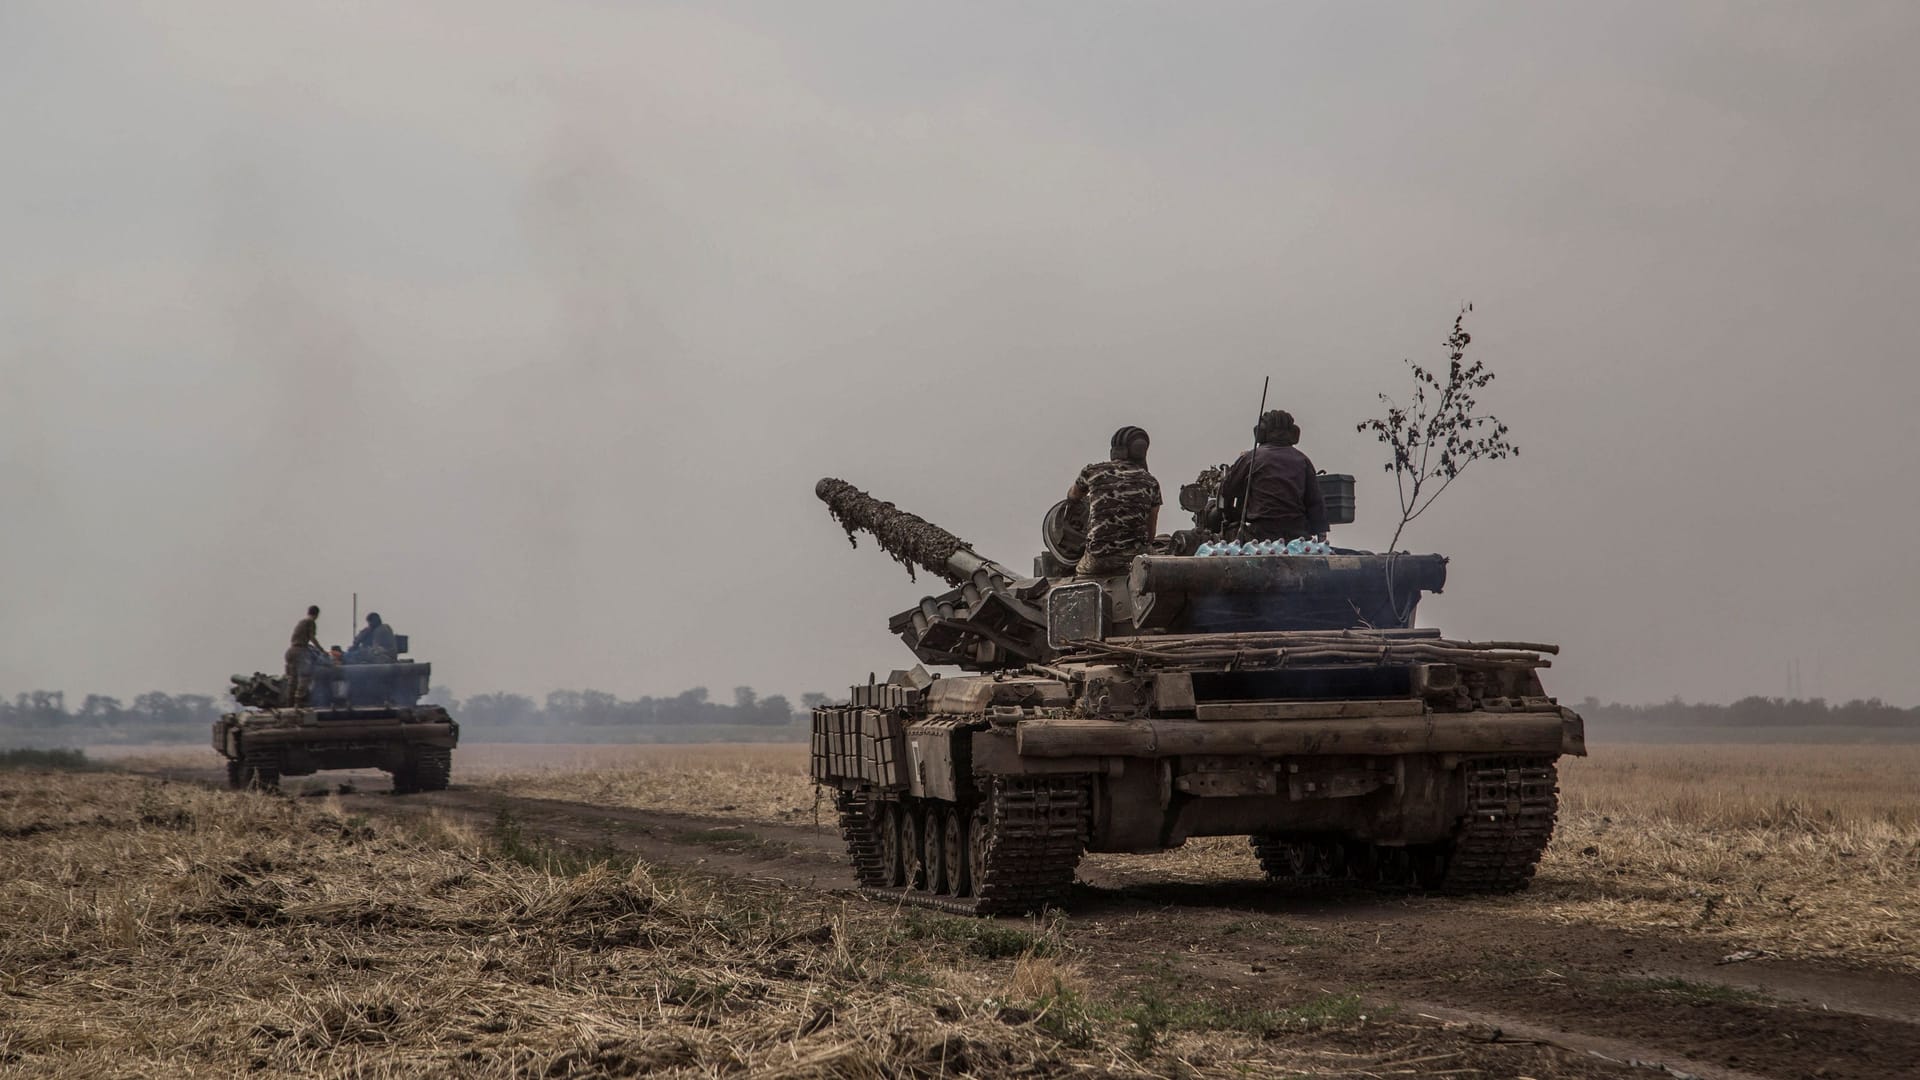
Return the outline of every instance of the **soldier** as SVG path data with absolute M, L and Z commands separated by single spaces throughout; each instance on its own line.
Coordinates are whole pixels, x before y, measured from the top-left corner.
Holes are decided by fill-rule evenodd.
M 307 617 L 299 621 L 294 629 L 290 645 L 285 654 L 285 672 L 287 687 L 287 704 L 292 707 L 304 707 L 308 701 L 316 652 L 321 650 L 317 635 L 317 619 L 321 610 L 316 604 L 307 608 Z
M 1264 412 L 1254 430 L 1257 447 L 1243 454 L 1229 469 L 1219 486 L 1223 502 L 1243 502 L 1244 531 L 1237 534 L 1241 539 L 1278 540 L 1324 536 L 1329 528 L 1314 465 L 1296 446 L 1301 432 L 1290 413 L 1280 409 Z M 1223 529 L 1223 535 L 1233 535 L 1229 529 Z
M 1150 440 L 1144 429 L 1130 426 L 1119 429 L 1111 439 L 1109 460 L 1088 465 L 1081 472 L 1066 497 L 1072 503 L 1087 502 L 1088 525 L 1085 552 L 1075 570 L 1080 577 L 1101 577 L 1125 572 L 1134 556 L 1146 551 L 1157 531 L 1157 519 L 1162 500 L 1159 484 L 1145 466 Z
M 362 662 L 392 662 L 397 657 L 397 643 L 395 634 L 390 625 L 385 624 L 378 613 L 369 613 L 366 619 L 366 626 L 357 633 L 352 643 L 350 656 Z

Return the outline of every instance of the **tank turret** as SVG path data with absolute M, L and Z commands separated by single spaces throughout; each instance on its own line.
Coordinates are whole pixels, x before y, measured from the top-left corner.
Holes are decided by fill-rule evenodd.
M 1055 563 L 1051 576 L 1025 577 L 981 555 L 953 533 L 835 478 L 818 482 L 815 492 L 852 541 L 862 531 L 911 572 L 917 568 L 939 575 L 956 588 L 895 616 L 889 626 L 923 662 L 985 671 L 1048 662 L 1071 643 L 1137 634 L 1403 629 L 1411 627 L 1420 596 L 1444 587 L 1447 561 L 1440 555 L 1377 555 L 1363 552 L 1211 558 L 1149 553 L 1135 558 L 1126 573 L 1100 579 L 1077 579 L 1069 566 Z

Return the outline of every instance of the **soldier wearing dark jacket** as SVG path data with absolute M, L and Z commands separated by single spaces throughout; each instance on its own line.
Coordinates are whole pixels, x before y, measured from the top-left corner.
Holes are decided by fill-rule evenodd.
M 395 633 L 389 624 L 385 624 L 378 613 L 369 613 L 366 619 L 366 626 L 356 634 L 351 646 L 350 657 L 362 662 L 392 662 L 397 657 L 397 641 Z
M 1230 468 L 1221 482 L 1221 495 L 1228 501 L 1244 500 L 1245 531 L 1237 534 L 1227 528 L 1226 535 L 1259 540 L 1284 540 L 1325 535 L 1329 527 L 1315 469 L 1308 457 L 1296 448 L 1301 432 L 1289 412 L 1273 409 L 1263 414 L 1255 429 L 1257 446 L 1240 457 Z
M 304 707 L 308 701 L 316 656 L 321 650 L 317 635 L 317 620 L 320 610 L 318 605 L 307 608 L 307 616 L 296 624 L 285 657 L 285 678 L 287 686 L 287 705 L 294 707 Z
M 1086 549 L 1075 571 L 1084 578 L 1124 573 L 1134 556 L 1146 551 L 1157 530 L 1157 519 L 1162 500 L 1159 484 L 1146 468 L 1146 455 L 1151 442 L 1145 430 L 1129 426 L 1116 431 L 1110 443 L 1110 460 L 1090 464 L 1082 470 L 1068 494 L 1069 502 L 1087 502 L 1088 521 Z

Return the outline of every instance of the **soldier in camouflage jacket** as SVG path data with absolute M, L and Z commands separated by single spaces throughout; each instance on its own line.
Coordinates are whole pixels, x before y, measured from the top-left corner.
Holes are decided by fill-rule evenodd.
M 1085 552 L 1076 569 L 1080 577 L 1102 577 L 1125 572 L 1133 557 L 1146 551 L 1156 533 L 1158 513 L 1163 501 L 1159 484 L 1145 466 L 1150 439 L 1142 428 L 1127 426 L 1114 433 L 1109 460 L 1090 464 L 1081 471 L 1067 496 L 1070 503 L 1087 503 L 1088 525 Z

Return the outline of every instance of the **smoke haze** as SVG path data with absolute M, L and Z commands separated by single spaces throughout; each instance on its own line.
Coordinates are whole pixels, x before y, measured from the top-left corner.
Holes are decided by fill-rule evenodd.
M 350 592 L 394 623 L 457 693 L 592 686 L 626 696 L 750 683 L 770 693 L 830 689 L 910 660 L 884 622 L 925 593 L 870 544 L 852 552 L 811 493 L 819 476 L 841 476 L 1020 566 L 1036 551 L 1039 516 L 1122 423 L 1147 427 L 1165 494 L 1248 443 L 1263 374 L 1319 467 L 1358 475 L 1360 518 L 1337 541 L 1383 546 L 1396 522 L 1382 449 L 1352 429 L 1405 381 L 1401 357 L 1434 361 L 1458 304 L 1473 300 L 1474 353 L 1500 374 L 1484 402 L 1512 426 L 1520 458 L 1478 467 L 1407 533 L 1406 545 L 1452 555 L 1450 587 L 1421 612 L 1450 633 L 1561 641 L 1551 691 L 1629 701 L 1782 693 L 1797 658 L 1806 692 L 1920 703 L 1920 573 L 1916 573 L 1914 297 L 1920 296 L 1920 67 L 1920 14 L 1909 5 L 1046 5 L 153 2 L 13 1 L 0 19 L 0 490 L 6 497 L 0 691 L 219 688 L 229 672 L 275 667 L 295 618 L 317 601 L 325 640 L 348 639 Z

